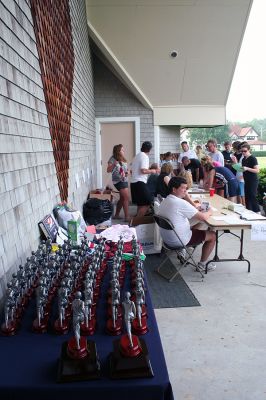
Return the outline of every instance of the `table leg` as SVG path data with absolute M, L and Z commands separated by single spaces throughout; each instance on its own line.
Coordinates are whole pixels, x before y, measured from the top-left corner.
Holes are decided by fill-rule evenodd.
M 244 261 L 248 263 L 248 274 L 250 271 L 250 261 L 246 259 L 245 258 L 243 254 L 244 229 L 241 229 L 241 235 L 239 236 L 234 233 L 230 232 L 230 230 L 224 230 L 224 231 L 221 235 L 221 236 L 226 233 L 230 233 L 232 235 L 237 237 L 240 241 L 240 252 L 238 258 L 222 259 L 219 258 L 218 253 L 219 233 L 218 229 L 217 231 L 216 229 L 216 236 L 215 253 L 213 259 L 209 260 L 206 264 L 205 270 L 205 274 L 207 274 L 208 270 L 208 264 L 211 262 L 218 262 L 237 261 Z

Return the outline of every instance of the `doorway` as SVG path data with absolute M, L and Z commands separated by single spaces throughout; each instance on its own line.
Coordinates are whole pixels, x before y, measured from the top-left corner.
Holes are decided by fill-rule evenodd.
M 104 118 L 96 120 L 96 138 L 97 160 L 97 168 L 97 186 L 102 189 L 108 185 L 112 187 L 111 173 L 106 173 L 107 163 L 112 154 L 114 145 L 122 143 L 125 149 L 125 156 L 127 160 L 129 169 L 130 169 L 130 164 L 135 155 L 140 149 L 140 142 L 139 121 L 139 117 L 133 118 Z

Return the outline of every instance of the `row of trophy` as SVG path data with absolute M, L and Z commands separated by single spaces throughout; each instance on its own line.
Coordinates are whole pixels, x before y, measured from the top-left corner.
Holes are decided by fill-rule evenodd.
M 90 255 L 90 251 L 87 241 L 83 240 L 79 249 L 74 251 L 69 241 L 65 241 L 62 246 L 58 245 L 58 250 L 52 254 L 52 244 L 50 239 L 47 240 L 40 243 L 36 252 L 32 252 L 31 257 L 27 258 L 25 265 L 20 265 L 17 272 L 12 274 L 12 278 L 7 285 L 4 304 L 4 321 L 1 326 L 1 333 L 8 336 L 16 334 L 21 324 L 23 314 L 31 298 L 35 295 L 36 301 L 36 316 L 32 327 L 34 332 L 42 333 L 47 331 L 48 322 L 52 301 L 56 294 L 60 292 L 62 302 L 64 302 L 63 298 L 68 292 L 68 296 L 73 298 L 74 293 L 79 283 L 79 278 L 89 266 Z M 104 240 L 101 245 L 104 246 Z
M 68 334 L 71 324 L 73 333 L 69 340 L 63 343 L 58 368 L 58 382 L 64 382 L 100 378 L 100 365 L 95 341 L 87 340 L 87 336 L 94 335 L 96 328 L 96 309 L 104 276 L 108 269 L 109 284 L 106 292 L 102 297 L 107 301 L 107 311 L 106 334 L 114 336 L 122 336 L 113 342 L 113 350 L 110 355 L 110 372 L 111 378 L 149 377 L 153 376 L 145 340 L 139 337 L 148 332 L 143 265 L 140 255 L 140 248 L 134 236 L 130 245 L 134 260 L 127 262 L 123 259 L 124 245 L 122 238 L 117 243 L 113 243 L 109 249 L 103 238 L 98 239 L 92 253 L 85 238 L 77 250 L 72 248 L 70 241 L 66 241 L 52 254 L 52 244 L 50 240 L 41 243 L 38 248 L 27 260 L 24 266 L 19 266 L 18 272 L 13 274 L 11 280 L 8 284 L 4 308 L 4 321 L 1 326 L 1 333 L 8 336 L 16 334 L 19 328 L 24 311 L 30 299 L 34 296 L 35 316 L 32 326 L 32 330 L 37 333 L 47 332 L 49 325 L 56 334 Z M 126 274 L 131 277 L 126 282 L 130 284 L 129 290 L 124 288 Z

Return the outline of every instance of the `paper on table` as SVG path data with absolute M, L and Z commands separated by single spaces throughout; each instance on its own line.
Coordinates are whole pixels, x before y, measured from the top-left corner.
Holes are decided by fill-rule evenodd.
M 251 232 L 251 240 L 256 241 L 265 241 L 266 239 L 266 225 L 265 221 L 264 223 L 259 221 L 255 221 L 250 225 L 252 225 Z
M 137 239 L 136 229 L 127 225 L 122 225 L 118 224 L 110 227 L 103 231 L 100 235 L 108 240 L 112 240 L 114 242 L 118 242 L 121 235 L 125 243 L 126 242 L 131 241 L 133 234 Z
M 226 215 L 222 216 L 212 216 L 213 219 L 219 221 L 224 221 L 231 224 L 238 225 L 242 225 L 249 224 L 248 221 L 244 221 L 240 219 L 237 217 L 230 215 Z
M 250 221 L 263 220 L 265 220 L 266 222 L 266 218 L 263 216 L 254 212 L 250 211 L 245 211 L 245 212 L 241 214 L 242 218 L 242 219 Z

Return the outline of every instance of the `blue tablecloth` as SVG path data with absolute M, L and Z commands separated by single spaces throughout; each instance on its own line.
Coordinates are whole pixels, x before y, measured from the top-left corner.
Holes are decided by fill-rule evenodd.
M 148 322 L 149 332 L 142 336 L 147 345 L 154 374 L 153 378 L 114 380 L 109 379 L 108 356 L 113 349 L 112 342 L 116 337 L 105 335 L 106 313 L 106 292 L 109 281 L 108 272 L 103 281 L 100 299 L 97 309 L 97 327 L 96 334 L 87 338 L 96 342 L 101 365 L 101 376 L 100 380 L 78 382 L 72 383 L 56 383 L 57 369 L 57 364 L 61 351 L 62 342 L 68 339 L 72 334 L 64 336 L 58 336 L 52 333 L 38 334 L 31 333 L 31 326 L 35 315 L 34 298 L 30 303 L 23 318 L 21 328 L 16 336 L 10 337 L 0 336 L 0 358 L 1 362 L 0 385 L 1 399 L 8 400 L 24 399 L 45 400 L 51 399 L 62 400 L 84 399 L 101 400 L 118 400 L 122 399 L 133 400 L 172 400 L 173 396 L 156 321 L 148 291 L 146 299 L 148 314 Z M 129 288 L 128 273 L 126 287 Z

